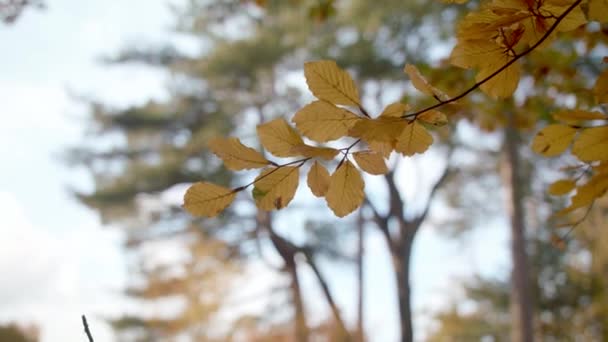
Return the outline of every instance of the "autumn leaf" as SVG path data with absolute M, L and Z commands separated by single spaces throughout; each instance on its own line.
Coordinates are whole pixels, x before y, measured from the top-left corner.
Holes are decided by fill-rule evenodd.
M 598 103 L 608 103 L 608 69 L 603 71 L 601 75 L 598 78 L 594 86 L 593 91 L 594 94 Z M 608 11 L 607 14 L 608 17 Z
M 293 154 L 312 158 L 317 157 L 322 158 L 326 160 L 330 160 L 334 158 L 339 152 L 339 151 L 333 148 L 325 147 L 317 147 L 304 144 L 302 145 L 294 146 L 291 151 Z
M 370 174 L 375 175 L 380 175 L 388 173 L 388 168 L 384 160 L 383 156 L 379 153 L 369 151 L 353 152 L 353 156 L 358 166 L 364 171 Z
M 387 159 L 391 156 L 390 155 L 394 149 L 394 147 L 396 144 L 396 139 L 390 142 L 376 141 L 374 141 L 368 142 L 369 149 L 380 154 L 386 159 Z
M 493 98 L 506 98 L 511 96 L 517 88 L 519 83 L 521 71 L 521 65 L 516 62 L 500 72 L 500 73 L 490 79 L 479 87 L 481 90 Z M 504 58 L 497 60 L 497 63 L 490 64 L 481 69 L 476 76 L 476 81 L 480 82 L 491 75 L 509 62 L 510 58 Z
M 194 184 L 189 188 L 184 196 L 184 207 L 191 215 L 198 216 L 213 217 L 218 215 L 222 211 L 233 202 L 236 192 L 230 189 L 207 182 L 199 182 Z
M 393 143 L 401 133 L 408 122 L 402 117 L 409 108 L 409 106 L 400 102 L 396 102 L 388 105 L 376 119 L 361 118 L 349 132 L 349 136 L 362 139 L 369 144 L 376 142 L 380 142 Z
M 608 23 L 608 0 L 589 0 L 588 9 L 588 15 L 590 20 L 598 21 L 602 23 Z
M 267 123 L 263 124 L 257 126 L 257 132 L 260 140 L 265 149 L 277 157 L 287 157 L 296 156 L 300 154 L 293 152 L 293 148 L 304 144 L 303 140 L 295 130 L 289 125 L 285 119 L 281 118 L 278 118 Z
M 307 84 L 312 93 L 318 98 L 337 105 L 360 106 L 359 93 L 355 83 L 347 72 L 338 67 L 334 61 L 326 60 L 311 62 L 304 63 L 304 72 Z
M 407 124 L 406 120 L 396 117 L 382 117 L 382 116 L 375 119 L 371 119 L 363 118 L 355 124 L 349 132 L 349 136 L 362 139 L 369 144 L 375 141 L 392 143 L 401 133 Z
M 255 186 L 252 192 L 255 201 L 258 208 L 269 211 L 275 209 L 281 209 L 288 205 L 293 198 L 297 189 L 299 182 L 299 167 L 286 166 L 284 167 L 264 169 L 254 182 Z
M 406 64 L 404 71 L 409 77 L 414 87 L 423 93 L 427 95 L 432 96 L 439 100 L 444 101 L 448 100 L 449 96 L 440 90 L 433 86 L 423 77 L 419 71 L 415 66 L 410 64 Z
M 568 111 L 563 111 L 555 113 L 552 115 L 555 120 L 561 121 L 570 124 L 576 124 L 581 121 L 598 120 L 607 120 L 608 116 L 601 113 L 597 111 L 571 110 L 566 110 Z
M 337 217 L 343 217 L 351 213 L 361 205 L 364 199 L 364 182 L 358 170 L 347 159 L 330 177 L 329 182 L 329 186 L 325 196 L 328 205 Z
M 231 170 L 239 170 L 261 168 L 268 165 L 270 162 L 265 159 L 263 155 L 254 149 L 243 145 L 238 138 L 213 138 L 209 143 L 209 147 L 215 155 L 222 159 L 226 167 Z
M 576 190 L 576 194 L 572 196 L 570 205 L 555 214 L 557 215 L 563 215 L 580 208 L 586 207 L 592 204 L 594 200 L 604 195 L 608 189 L 608 174 L 597 174 L 588 181 L 587 183 L 580 186 Z
M 410 107 L 407 105 L 403 103 L 399 102 L 394 102 L 396 103 L 392 103 L 385 107 L 381 114 L 380 113 L 379 118 L 401 118 Z
M 316 161 L 311 167 L 308 174 L 307 179 L 307 183 L 313 194 L 317 197 L 323 197 L 326 193 L 329 185 L 330 177 L 329 173 L 326 168 Z
M 408 123 L 398 139 L 395 150 L 407 156 L 411 156 L 417 153 L 423 153 L 430 147 L 433 142 L 433 137 L 424 127 L 415 121 L 413 121 Z
M 348 134 L 348 132 L 361 118 L 355 114 L 347 110 L 338 107 L 326 101 L 316 101 L 307 105 L 295 114 L 291 121 L 295 123 L 297 129 L 306 137 L 318 142 L 326 142 L 332 140 L 338 139 Z
M 417 119 L 423 123 L 424 123 L 439 127 L 446 125 L 448 122 L 446 115 L 439 111 L 435 110 L 430 110 L 418 115 Z
M 552 124 L 539 131 L 533 140 L 532 145 L 532 149 L 533 151 L 546 157 L 554 157 L 564 152 L 571 144 L 578 130 L 568 126 L 559 124 Z
M 571 192 L 576 187 L 576 183 L 574 180 L 566 179 L 562 179 L 564 180 L 559 180 L 551 184 L 548 189 L 548 193 L 555 196 L 559 196 L 567 194 Z
M 608 161 L 608 126 L 600 126 L 598 127 L 594 127 L 583 129 L 574 143 L 572 149 L 572 153 L 582 161 L 586 162 L 599 161 Z

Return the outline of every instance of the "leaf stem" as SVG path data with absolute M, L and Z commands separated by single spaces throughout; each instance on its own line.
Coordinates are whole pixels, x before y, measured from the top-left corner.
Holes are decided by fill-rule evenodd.
M 545 41 L 557 27 L 562 20 L 573 10 L 582 3 L 582 0 L 577 0 L 560 15 L 553 24 L 537 42 L 521 53 L 515 55 L 513 59 L 508 62 L 491 74 L 475 84 L 457 96 L 430 106 L 410 114 L 403 115 L 402 118 L 417 118 L 419 115 L 431 110 L 439 108 L 447 104 L 454 102 L 463 98 L 505 70 L 521 58 L 533 51 Z

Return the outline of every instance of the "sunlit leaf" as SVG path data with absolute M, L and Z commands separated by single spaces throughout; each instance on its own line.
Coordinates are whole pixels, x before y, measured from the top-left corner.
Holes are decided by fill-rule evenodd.
M 608 0 L 589 0 L 588 9 L 588 14 L 590 20 L 598 21 L 602 23 L 608 23 Z
M 347 72 L 338 67 L 334 61 L 326 60 L 311 62 L 305 63 L 304 72 L 307 84 L 312 93 L 318 98 L 337 105 L 360 106 L 359 92 L 353 80 Z
M 403 103 L 399 102 L 394 102 L 396 103 L 392 103 L 385 107 L 385 108 L 380 115 L 379 118 L 401 118 L 410 107 L 407 105 Z
M 430 110 L 420 114 L 417 118 L 418 120 L 424 123 L 439 127 L 446 125 L 448 122 L 446 115 L 439 111 L 435 110 Z
M 353 152 L 353 156 L 358 166 L 364 171 L 370 174 L 375 175 L 380 175 L 388 173 L 388 168 L 384 159 L 382 155 L 379 153 L 369 151 Z
M 199 182 L 194 184 L 189 188 L 184 196 L 184 207 L 191 215 L 198 216 L 213 217 L 218 215 L 222 211 L 233 202 L 236 192 L 231 189 L 206 182 Z
M 209 143 L 209 147 L 218 157 L 222 159 L 226 167 L 232 170 L 237 170 L 261 168 L 268 165 L 269 161 L 265 159 L 263 155 L 254 149 L 246 146 L 241 143 L 239 139 L 235 138 L 214 138 Z
M 261 174 L 256 179 L 253 191 L 254 199 L 258 208 L 269 211 L 275 209 L 281 209 L 288 205 L 293 198 L 297 189 L 299 182 L 299 167 L 290 167 L 271 168 L 263 170 Z
M 326 101 L 316 101 L 307 105 L 295 114 L 291 121 L 295 123 L 297 129 L 305 136 L 317 142 L 324 142 L 341 138 L 346 135 L 355 124 L 361 118 L 355 114 L 347 110 L 338 107 Z
M 404 71 L 409 77 L 414 87 L 423 93 L 427 95 L 432 96 L 442 101 L 445 101 L 449 99 L 449 96 L 440 90 L 433 86 L 423 77 L 419 71 L 415 66 L 410 64 L 406 64 Z
M 308 174 L 307 179 L 307 183 L 313 194 L 318 197 L 322 197 L 326 194 L 329 184 L 330 177 L 329 173 L 325 167 L 316 161 L 315 161 L 311 167 Z
M 602 72 L 602 73 L 598 78 L 593 89 L 594 94 L 598 103 L 608 103 L 608 68 Z M 606 15 L 608 18 L 608 11 Z
M 307 145 L 300 145 L 292 147 L 292 153 L 306 157 L 312 157 L 310 158 L 318 157 L 326 160 L 330 160 L 334 158 L 339 152 L 339 151 L 333 148 L 323 147 L 319 147 Z
M 571 192 L 576 187 L 576 183 L 574 180 L 568 179 L 562 179 L 564 180 L 559 180 L 551 184 L 548 189 L 548 193 L 555 196 L 559 196 L 567 194 Z
M 407 156 L 411 156 L 417 153 L 423 153 L 433 144 L 433 136 L 421 125 L 415 121 L 413 121 L 408 123 L 398 139 L 395 150 Z
M 572 149 L 572 153 L 582 161 L 586 162 L 597 161 L 608 161 L 608 126 L 601 126 L 599 127 L 594 127 L 581 130 L 580 134 L 574 142 Z
M 559 112 L 553 114 L 553 118 L 556 120 L 571 124 L 576 124 L 581 121 L 596 120 L 607 120 L 608 116 L 597 111 L 572 110 L 563 111 Z
M 281 118 L 278 118 L 267 123 L 257 126 L 257 132 L 260 140 L 265 149 L 277 157 L 285 157 L 296 156 L 300 154 L 293 152 L 293 148 L 304 144 L 303 140 L 297 132 L 289 125 L 285 119 Z
M 337 217 L 343 217 L 351 213 L 361 205 L 364 199 L 364 182 L 358 170 L 347 160 L 330 176 L 328 191 L 325 196 L 328 205 Z
M 532 142 L 532 150 L 546 157 L 554 157 L 564 152 L 571 144 L 578 130 L 568 126 L 559 124 L 552 124 L 539 131 Z

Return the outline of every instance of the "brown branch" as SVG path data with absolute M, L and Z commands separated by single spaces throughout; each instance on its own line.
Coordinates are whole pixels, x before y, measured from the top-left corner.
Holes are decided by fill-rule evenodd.
M 404 218 L 404 212 L 403 208 L 405 204 L 403 199 L 400 194 L 395 182 L 394 177 L 394 171 L 392 171 L 383 176 L 386 180 L 389 191 L 389 201 L 390 205 L 389 212 L 388 216 L 395 216 L 400 218 Z
M 321 287 L 327 302 L 330 307 L 335 320 L 344 337 L 347 342 L 351 340 L 350 334 L 345 325 L 338 307 L 334 300 L 327 283 L 324 277 L 321 273 L 319 268 L 314 259 L 313 255 L 309 249 L 307 250 L 301 249 L 313 271 Z
M 545 41 L 557 27 L 562 20 L 576 7 L 581 4 L 582 0 L 577 0 L 566 10 L 561 14 L 547 31 L 537 42 L 521 53 L 514 56 L 514 58 L 494 72 L 455 97 L 449 99 L 427 107 L 414 113 L 403 115 L 402 118 L 414 118 L 428 111 L 439 108 L 447 104 L 460 100 L 505 70 L 521 58 L 533 51 Z
M 442 174 L 432 187 L 429 193 L 428 199 L 424 209 L 420 215 L 415 219 L 415 227 L 417 230 L 427 217 L 433 200 L 437 192 L 443 185 L 454 171 L 454 170 L 450 165 L 450 159 L 452 155 L 454 150 L 454 146 L 450 145 L 448 150 L 447 157 L 447 162 L 444 170 Z
M 94 342 L 92 335 L 90 331 L 88 323 L 86 318 L 84 314 L 80 317 L 82 318 L 82 322 L 84 329 L 85 332 L 88 338 L 89 342 Z

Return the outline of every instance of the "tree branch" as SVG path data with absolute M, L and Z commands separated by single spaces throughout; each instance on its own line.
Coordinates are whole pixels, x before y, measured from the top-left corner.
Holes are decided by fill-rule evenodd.
M 89 342 L 94 342 L 92 335 L 90 331 L 88 323 L 85 315 L 83 315 L 81 316 L 82 320 L 82 325 L 83 323 L 84 330 L 88 338 Z
M 521 58 L 533 51 L 545 41 L 557 27 L 562 20 L 573 10 L 582 3 L 582 0 L 577 0 L 560 15 L 553 24 L 537 42 L 521 53 L 514 56 L 515 57 L 497 70 L 472 86 L 457 96 L 430 106 L 416 112 L 408 114 L 402 116 L 402 118 L 414 118 L 428 111 L 439 108 L 447 104 L 460 100 L 505 70 Z
M 335 320 L 341 332 L 348 342 L 351 340 L 350 334 L 345 325 L 338 307 L 337 306 L 330 291 L 327 283 L 314 259 L 314 257 L 310 249 L 303 250 L 302 249 L 303 253 L 312 269 L 321 287 L 325 297 L 330 307 L 333 314 Z

